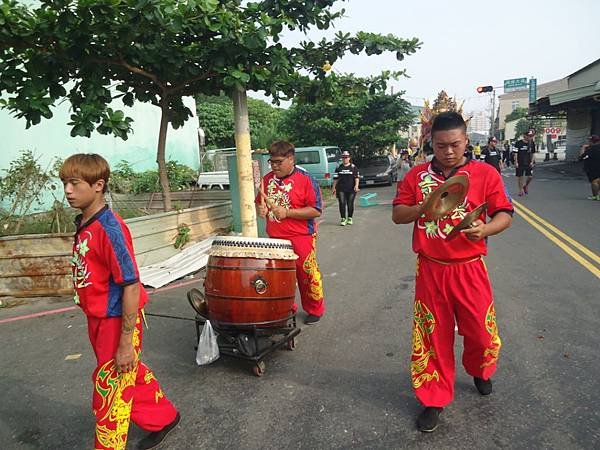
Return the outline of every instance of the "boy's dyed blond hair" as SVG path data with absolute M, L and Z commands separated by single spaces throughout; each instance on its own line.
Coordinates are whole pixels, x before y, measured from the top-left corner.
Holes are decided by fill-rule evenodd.
M 91 185 L 102 178 L 105 182 L 103 193 L 107 192 L 110 169 L 108 162 L 104 158 L 97 154 L 85 154 L 81 153 L 72 155 L 65 160 L 62 165 L 59 172 L 59 176 L 63 183 L 66 179 L 73 178 L 79 178 Z

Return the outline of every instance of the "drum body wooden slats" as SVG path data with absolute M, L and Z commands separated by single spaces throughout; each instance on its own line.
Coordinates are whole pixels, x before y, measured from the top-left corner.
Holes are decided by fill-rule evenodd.
M 252 247 L 253 243 L 248 244 L 248 238 L 244 238 L 244 244 L 250 247 L 239 247 L 232 251 L 221 252 L 213 251 L 209 257 L 205 281 L 205 295 L 210 319 L 216 322 L 242 326 L 252 324 L 268 327 L 281 326 L 293 313 L 296 291 L 296 263 L 294 259 L 290 259 L 288 250 L 288 259 L 279 259 L 277 252 L 269 253 L 274 258 L 265 258 L 234 256 L 251 253 L 257 256 Z M 221 241 L 213 248 L 223 248 L 223 243 L 230 245 L 229 241 Z

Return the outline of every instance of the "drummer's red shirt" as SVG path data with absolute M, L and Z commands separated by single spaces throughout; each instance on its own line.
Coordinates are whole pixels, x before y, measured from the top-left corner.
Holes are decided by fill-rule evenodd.
M 262 182 L 263 190 L 275 205 L 282 206 L 288 209 L 295 209 L 309 207 L 322 211 L 322 199 L 320 187 L 316 179 L 303 168 L 296 166 L 290 175 L 281 179 L 277 178 L 274 173 L 270 172 L 264 176 Z M 315 219 L 297 219 L 287 218 L 280 221 L 269 211 L 266 218 L 266 231 L 270 238 L 288 238 L 300 235 L 313 235 L 317 230 L 317 225 Z M 261 202 L 260 193 L 256 198 L 256 203 Z
M 449 175 L 466 175 L 469 180 L 469 188 L 464 202 L 458 206 L 449 214 L 440 220 L 428 222 L 422 217 L 415 221 L 413 232 L 413 252 L 444 261 L 454 261 L 468 259 L 487 254 L 486 239 L 475 242 L 468 240 L 462 233 L 454 239 L 446 242 L 445 238 L 452 228 L 460 222 L 464 216 L 482 203 L 487 202 L 487 214 L 490 218 L 502 210 L 512 215 L 513 208 L 500 174 L 491 165 L 469 159 L 465 164 L 454 169 Z M 422 203 L 424 197 L 432 192 L 447 179 L 440 170 L 435 166 L 435 159 L 431 162 L 418 165 L 409 171 L 402 181 L 398 183 L 397 193 L 392 205 L 402 205 L 411 206 Z M 485 222 L 485 213 L 479 217 Z
M 120 317 L 122 313 L 122 301 L 123 287 L 135 283 L 139 283 L 139 273 L 135 259 L 131 235 L 129 229 L 120 216 L 113 212 L 106 206 L 84 224 L 80 224 L 81 216 L 76 219 L 77 229 L 74 240 L 72 261 L 73 281 L 75 289 L 75 301 L 83 310 L 87 316 L 99 318 L 114 317 Z M 143 308 L 147 300 L 148 296 L 144 288 L 140 285 L 139 309 Z

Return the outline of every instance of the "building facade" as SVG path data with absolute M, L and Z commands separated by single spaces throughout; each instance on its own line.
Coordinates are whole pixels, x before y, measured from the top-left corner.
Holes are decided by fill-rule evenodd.
M 530 105 L 530 113 L 540 116 L 566 114 L 566 158 L 572 160 L 577 159 L 581 146 L 586 143 L 589 136 L 593 134 L 600 135 L 600 58 L 566 77 L 567 84 L 565 88 L 559 91 L 554 91 L 542 96 L 538 95 L 536 102 Z

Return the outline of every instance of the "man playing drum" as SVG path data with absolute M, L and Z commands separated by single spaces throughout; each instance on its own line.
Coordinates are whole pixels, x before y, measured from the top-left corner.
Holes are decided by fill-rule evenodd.
M 487 254 L 486 238 L 499 233 L 511 225 L 513 208 L 505 192 L 501 176 L 492 166 L 474 161 L 464 156 L 468 141 L 465 122 L 460 114 L 453 112 L 444 112 L 435 117 L 432 127 L 432 141 L 435 158 L 430 162 L 415 166 L 398 186 L 398 191 L 393 203 L 393 221 L 399 225 L 414 222 L 413 237 L 413 249 L 417 255 L 416 285 L 415 289 L 411 370 L 412 384 L 418 400 L 426 407 L 417 419 L 417 428 L 423 432 L 432 432 L 437 426 L 440 413 L 453 399 L 455 370 L 454 355 L 455 323 L 458 327 L 458 333 L 464 337 L 463 366 L 474 379 L 475 386 L 481 395 L 489 395 L 492 391 L 491 378 L 495 371 L 501 343 L 497 328 L 491 287 L 483 256 Z M 464 199 L 454 210 L 437 220 L 427 221 L 424 217 L 424 199 L 453 175 L 467 176 L 469 188 Z M 445 239 L 467 213 L 486 202 L 491 220 L 486 223 L 484 213 L 455 239 Z
M 321 274 L 316 259 L 316 249 L 317 225 L 315 219 L 322 214 L 322 199 L 319 185 L 315 178 L 302 168 L 295 166 L 295 147 L 291 143 L 284 141 L 277 141 L 269 147 L 271 170 L 263 179 L 261 186 L 262 192 L 256 197 L 257 211 L 258 215 L 266 219 L 266 231 L 270 238 L 286 239 L 292 242 L 293 250 L 298 256 L 296 263 L 296 273 L 303 309 L 308 314 L 304 324 L 316 324 L 325 312 Z

